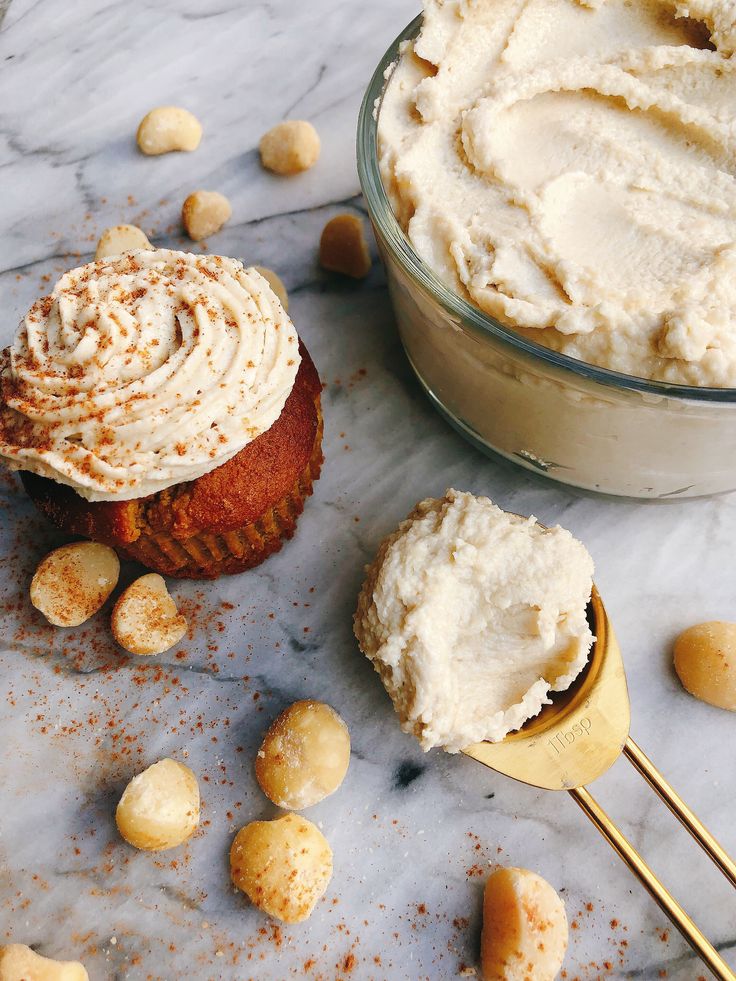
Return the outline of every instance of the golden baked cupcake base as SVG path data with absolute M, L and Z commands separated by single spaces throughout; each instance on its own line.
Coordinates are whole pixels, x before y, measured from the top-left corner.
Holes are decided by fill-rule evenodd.
M 321 447 L 323 428 L 320 404 L 321 383 L 306 348 L 300 343 L 301 362 L 295 383 L 280 416 L 273 426 L 221 466 L 195 480 L 179 484 L 151 496 L 127 501 L 89 502 L 67 486 L 25 471 L 20 474 L 28 496 L 45 516 L 64 531 L 110 545 L 123 556 L 138 561 L 153 571 L 176 578 L 210 579 L 251 569 L 282 547 L 283 542 L 293 536 L 298 518 L 320 472 L 323 459 Z
M 270 555 L 280 550 L 284 541 L 293 538 L 298 518 L 304 508 L 305 499 L 313 493 L 313 483 L 319 477 L 323 460 L 321 447 L 322 419 L 320 411 L 317 437 L 309 464 L 295 484 L 291 493 L 281 499 L 258 520 L 219 534 L 201 533 L 188 538 L 178 539 L 166 532 L 154 532 L 142 535 L 133 546 L 119 549 L 126 557 L 137 560 L 147 567 L 167 576 L 196 579 L 215 578 L 222 574 L 235 574 L 257 566 Z

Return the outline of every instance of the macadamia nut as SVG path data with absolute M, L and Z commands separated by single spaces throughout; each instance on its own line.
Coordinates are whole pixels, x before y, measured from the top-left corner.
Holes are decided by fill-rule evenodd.
M 199 145 L 202 134 L 202 126 L 196 117 L 185 108 L 170 106 L 161 106 L 149 111 L 140 123 L 137 132 L 137 143 L 141 151 L 147 155 L 158 155 L 173 151 L 194 151 Z
M 163 653 L 180 641 L 187 631 L 187 622 L 184 616 L 179 614 L 175 602 L 169 594 L 164 580 L 159 574 L 151 573 L 138 578 L 120 595 L 113 609 L 111 625 L 113 634 L 117 642 L 130 653 L 141 655 L 153 655 Z
M 118 558 L 112 547 L 92 542 L 76 542 L 58 548 L 47 555 L 39 564 L 30 584 L 30 601 L 46 618 L 52 625 L 68 627 L 81 625 L 101 608 L 117 585 L 120 567 Z
M 364 231 L 363 222 L 353 214 L 345 213 L 332 218 L 324 228 L 321 236 L 319 253 L 320 263 L 323 268 L 357 279 L 366 277 L 371 269 L 371 257 Z
M 81 963 L 55 960 L 41 956 L 26 945 L 18 944 L 0 946 L 0 981 L 89 981 L 88 973 Z
M 184 202 L 182 209 L 182 221 L 187 233 L 192 240 L 199 241 L 218 232 L 231 217 L 232 211 L 229 200 L 219 192 L 199 190 L 189 195 Z
M 123 224 L 107 228 L 101 235 L 97 245 L 95 256 L 96 260 L 130 251 L 143 250 L 153 250 L 154 248 L 143 231 L 135 225 Z
M 259 266 L 255 266 L 256 271 L 267 281 L 270 287 L 279 300 L 284 310 L 288 313 L 289 305 L 289 300 L 287 291 L 280 277 L 272 270 L 266 267 Z
M 122 837 L 130 844 L 142 850 L 159 851 L 175 847 L 183 843 L 191 836 L 198 826 L 200 810 L 200 797 L 197 779 L 192 771 L 184 765 L 168 758 L 154 764 L 131 780 L 125 789 L 116 810 L 116 823 Z
M 568 942 L 568 926 L 564 904 L 552 886 L 541 877 L 527 870 L 518 868 L 506 868 L 493 873 L 486 882 L 483 909 L 483 923 L 481 939 L 481 974 L 483 981 L 550 981 L 556 978 L 563 962 Z
M 231 874 L 233 883 L 246 894 L 253 903 L 271 916 L 288 923 L 301 922 L 309 917 L 320 897 L 324 894 L 332 875 L 332 852 L 325 838 L 316 826 L 299 815 L 288 814 L 276 820 L 252 822 L 241 829 L 233 841 L 230 854 Z
M 713 621 L 692 626 L 680 634 L 674 645 L 674 666 L 684 688 L 694 696 L 712 705 L 736 712 L 736 623 Z
M 317 161 L 320 154 L 320 139 L 313 125 L 307 121 L 289 120 L 276 125 L 260 138 L 259 149 L 262 163 L 265 168 L 280 175 L 291 175 L 310 169 Z
M 268 730 L 258 753 L 255 766 L 257 779 L 263 791 L 269 799 L 282 808 L 297 810 L 314 805 L 337 790 L 346 775 L 350 758 L 350 736 L 345 722 L 328 704 L 310 700 L 295 702 L 281 713 Z

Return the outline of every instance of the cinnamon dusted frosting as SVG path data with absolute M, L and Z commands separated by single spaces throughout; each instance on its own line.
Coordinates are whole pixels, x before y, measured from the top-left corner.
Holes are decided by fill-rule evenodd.
M 396 214 L 418 253 L 455 292 L 530 339 L 576 358 L 633 375 L 699 386 L 736 387 L 736 6 L 729 0 L 425 0 L 421 33 L 405 46 L 387 86 L 378 121 L 381 174 Z
M 263 276 L 234 259 L 158 250 L 133 252 L 91 263 L 64 274 L 50 295 L 36 302 L 22 323 L 13 346 L 3 352 L 0 379 L 0 455 L 11 469 L 25 469 L 68 485 L 88 500 L 124 500 L 145 496 L 181 482 L 192 480 L 226 462 L 277 421 L 293 385 L 300 362 L 297 333 Z

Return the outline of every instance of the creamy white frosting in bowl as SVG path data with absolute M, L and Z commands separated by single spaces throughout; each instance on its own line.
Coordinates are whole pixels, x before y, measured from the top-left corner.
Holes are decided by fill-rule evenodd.
M 418 82 L 436 83 L 441 77 L 422 63 L 415 76 L 402 76 L 396 66 L 411 66 L 410 54 L 424 24 L 420 15 L 398 36 L 379 64 L 366 91 L 358 126 L 358 172 L 386 272 L 400 336 L 413 368 L 433 404 L 472 444 L 561 482 L 614 495 L 644 498 L 696 497 L 736 488 L 736 388 L 727 387 L 735 348 L 723 330 L 728 304 L 719 309 L 715 292 L 709 293 L 707 307 L 715 319 L 691 335 L 702 341 L 715 324 L 725 343 L 707 344 L 703 362 L 677 358 L 674 345 L 666 353 L 649 344 L 669 331 L 667 343 L 689 345 L 688 335 L 674 319 L 638 333 L 633 320 L 625 330 L 565 334 L 556 328 L 517 325 L 511 316 L 496 316 L 482 309 L 460 277 L 456 257 L 444 249 L 449 240 L 463 236 L 462 222 L 416 222 L 416 239 L 407 231 L 414 215 L 428 216 L 436 203 L 451 214 L 452 194 L 443 195 L 456 176 L 451 165 L 417 202 L 410 202 L 410 190 L 400 196 L 385 169 L 396 164 L 379 132 L 388 94 L 396 83 L 402 87 L 389 109 L 403 134 L 403 126 L 423 127 L 414 103 Z M 580 39 L 572 32 L 559 34 L 562 14 L 599 16 L 622 5 L 611 0 L 583 7 L 577 0 L 561 0 L 542 16 L 543 3 L 515 4 L 511 13 L 540 12 L 537 66 L 565 55 Z M 708 31 L 716 32 L 722 46 L 729 43 L 728 5 L 717 2 L 691 7 L 690 30 L 697 43 L 708 45 Z M 431 5 L 457 17 L 471 9 L 487 19 L 509 6 L 505 0 L 460 1 Z M 470 33 L 468 57 L 484 70 L 483 51 L 490 62 L 497 54 Z M 682 31 L 680 12 L 664 1 L 646 6 L 661 11 L 661 22 Z M 436 31 L 433 58 L 440 60 L 453 32 Z M 522 170 L 550 164 L 542 149 L 524 158 Z M 670 379 L 690 377 L 694 384 L 644 377 L 652 366 Z M 634 375 L 622 369 L 636 360 L 637 349 L 648 365 Z M 729 261 L 728 236 L 710 271 Z M 431 162 L 422 159 L 418 141 L 414 161 L 418 171 L 431 169 Z M 715 291 L 733 292 L 733 283 L 719 275 Z M 578 343 L 599 349 L 600 355 L 573 349 Z M 455 198 L 461 197 L 466 174 L 458 177 Z M 472 223 L 474 235 L 488 215 L 483 213 Z M 677 242 L 687 244 L 687 216 Z M 432 142 L 431 124 L 420 138 Z M 511 29 L 512 16 L 495 27 Z M 510 157 L 508 169 L 513 178 L 515 159 Z M 448 131 L 444 120 L 434 129 Z M 401 117 L 401 99 L 408 113 Z M 687 279 L 686 292 L 696 285 Z
M 502 323 L 525 331 L 527 337 L 580 360 L 639 377 L 706 387 L 736 387 L 736 58 L 736 11 L 731 0 L 698 0 L 687 5 L 670 0 L 608 0 L 592 3 L 581 0 L 425 0 L 421 32 L 405 45 L 387 85 L 378 122 L 378 150 L 382 177 L 396 214 L 415 250 L 450 287 Z
M 231 258 L 157 250 L 133 252 L 94 262 L 65 273 L 48 296 L 35 303 L 23 321 L 13 346 L 3 352 L 0 379 L 0 456 L 11 469 L 30 471 L 68 485 L 90 501 L 131 499 L 146 496 L 214 470 L 271 427 L 281 413 L 296 378 L 300 360 L 297 332 L 268 284 L 258 272 Z

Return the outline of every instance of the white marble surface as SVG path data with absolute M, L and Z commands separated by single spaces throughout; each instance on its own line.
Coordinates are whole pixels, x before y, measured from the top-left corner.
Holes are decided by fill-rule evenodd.
M 359 285 L 321 273 L 314 258 L 321 227 L 337 210 L 362 210 L 353 154 L 356 108 L 373 67 L 398 29 L 415 13 L 415 0 L 232 2 L 11 0 L 0 34 L 0 172 L 2 343 L 8 342 L 26 306 L 63 270 L 89 254 L 102 228 L 124 220 L 140 224 L 158 244 L 181 245 L 177 214 L 184 196 L 198 186 L 222 191 L 233 201 L 233 220 L 209 247 L 278 269 L 290 290 L 293 314 L 326 383 L 326 467 L 292 544 L 256 572 L 206 585 L 174 584 L 173 593 L 190 612 L 194 631 L 179 657 L 169 654 L 142 664 L 114 647 L 102 612 L 86 630 L 52 631 L 29 607 L 26 584 L 36 561 L 59 537 L 32 513 L 13 480 L 2 482 L 0 559 L 7 574 L 0 598 L 0 673 L 0 941 L 27 942 L 47 955 L 82 958 L 93 979 L 451 978 L 477 964 L 481 886 L 489 862 L 528 866 L 562 889 L 574 928 L 566 964 L 567 978 L 696 978 L 707 973 L 570 800 L 513 783 L 462 758 L 423 753 L 399 730 L 381 685 L 352 640 L 351 616 L 365 561 L 416 500 L 453 486 L 491 495 L 501 506 L 563 523 L 585 541 L 597 561 L 597 580 L 622 642 L 630 684 L 635 736 L 732 851 L 736 851 L 735 718 L 685 696 L 670 667 L 671 639 L 685 624 L 711 618 L 736 619 L 736 497 L 664 504 L 610 501 L 577 494 L 473 451 L 437 417 L 421 395 L 399 347 L 380 267 Z M 226 856 L 234 829 L 273 812 L 253 781 L 252 762 L 263 728 L 282 706 L 303 695 L 327 698 L 349 721 L 355 749 L 348 778 L 339 793 L 311 811 L 335 848 L 335 874 L 325 898 L 308 924 L 278 929 L 229 887 Z M 736 958 L 736 908 L 733 892 L 622 761 L 595 788 L 601 800 L 733 963 Z M 119 840 L 112 819 L 115 800 L 132 772 L 164 754 L 187 759 L 202 778 L 205 824 L 187 847 L 158 857 L 135 852 Z M 255 148 L 262 130 L 294 114 L 313 120 L 323 136 L 323 158 L 313 173 L 280 181 L 260 171 Z M 153 104 L 184 103 L 202 118 L 206 133 L 197 154 L 148 159 L 136 153 L 135 124 Z

